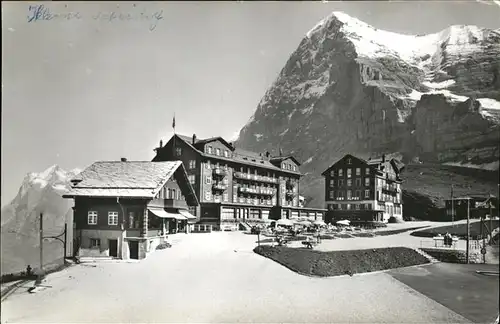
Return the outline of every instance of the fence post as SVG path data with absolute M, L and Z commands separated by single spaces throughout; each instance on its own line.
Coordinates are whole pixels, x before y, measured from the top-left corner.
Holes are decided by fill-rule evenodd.
M 65 223 L 64 228 L 64 253 L 63 262 L 64 264 L 67 256 L 67 223 Z
M 43 270 L 43 213 L 40 213 L 40 219 L 39 238 L 39 242 L 40 246 L 39 249 L 40 267 L 41 273 Z

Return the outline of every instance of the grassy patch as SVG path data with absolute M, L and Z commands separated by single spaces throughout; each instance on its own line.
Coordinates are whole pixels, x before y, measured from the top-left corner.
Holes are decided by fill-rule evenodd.
M 443 235 L 447 233 L 457 236 L 465 239 L 467 235 L 467 224 L 461 223 L 463 224 L 458 224 L 439 227 L 431 228 L 413 232 L 409 235 L 420 237 L 433 237 L 439 234 Z M 481 221 L 470 222 L 470 234 L 473 239 L 480 239 L 481 225 Z M 499 226 L 499 220 L 492 220 L 493 229 Z M 488 228 L 490 223 L 488 219 L 487 224 Z
M 428 259 L 412 249 L 400 247 L 396 248 L 389 248 L 343 251 L 335 251 L 323 252 L 314 250 L 298 249 L 283 247 L 259 246 L 254 249 L 254 252 L 275 261 L 291 270 L 304 275 L 321 276 L 321 277 L 370 272 L 415 265 L 429 263 Z

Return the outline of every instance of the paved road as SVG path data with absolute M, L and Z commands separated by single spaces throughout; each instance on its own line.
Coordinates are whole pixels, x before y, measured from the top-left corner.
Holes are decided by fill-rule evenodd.
M 407 285 L 476 323 L 493 323 L 498 316 L 499 308 L 499 276 L 487 276 L 475 273 L 478 270 L 495 271 L 498 273 L 499 269 L 498 265 L 468 264 L 470 265 L 460 264 L 437 263 L 429 266 L 393 270 L 389 272 L 392 276 Z
M 121 322 L 255 322 L 259 323 L 294 322 L 311 323 L 315 322 L 398 323 L 465 323 L 470 321 L 397 280 L 387 273 L 377 273 L 350 277 L 312 278 L 299 275 L 271 261 L 253 253 L 255 236 L 238 233 L 187 234 L 173 248 L 155 252 L 143 261 L 135 263 L 100 263 L 75 266 L 49 276 L 44 284 L 52 287 L 31 295 L 20 289 L 2 304 L 2 322 L 35 322 L 39 323 L 100 322 L 112 323 Z

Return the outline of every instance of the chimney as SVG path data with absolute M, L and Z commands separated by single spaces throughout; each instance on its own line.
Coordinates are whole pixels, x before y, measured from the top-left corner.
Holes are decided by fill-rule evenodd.
M 159 143 L 159 148 L 162 148 L 163 147 L 163 143 L 161 139 Z
M 385 163 L 385 154 L 382 154 L 382 163 Z
M 121 162 L 127 162 L 127 158 L 123 157 L 121 158 Z
M 192 139 L 192 144 L 194 145 L 196 142 L 196 136 L 197 135 L 193 134 Z
M 267 152 L 265 154 L 268 159 L 270 155 L 269 151 L 265 151 Z

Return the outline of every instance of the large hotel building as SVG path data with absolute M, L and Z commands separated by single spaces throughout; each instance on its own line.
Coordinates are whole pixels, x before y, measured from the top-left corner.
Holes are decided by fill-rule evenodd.
M 403 164 L 395 159 L 386 159 L 384 154 L 381 158 L 365 160 L 348 154 L 328 168 L 322 174 L 325 178 L 325 199 L 327 210 L 325 222 L 333 222 L 346 219 L 353 221 L 374 221 L 387 222 L 390 217 L 402 218 L 403 213 L 402 194 L 400 174 L 404 168 Z
M 299 200 L 299 194 L 301 173 L 299 169 L 300 163 L 292 156 L 280 156 L 274 157 L 267 153 L 255 153 L 236 148 L 221 137 L 216 137 L 205 139 L 174 134 L 170 140 L 164 145 L 160 141 L 160 147 L 155 149 L 156 154 L 153 161 L 164 161 L 179 160 L 183 162 L 190 181 L 200 202 L 200 206 L 191 208 L 190 212 L 198 218 L 200 224 L 209 224 L 222 228 L 232 227 L 242 224 L 246 225 L 259 223 L 267 220 L 290 219 L 305 217 L 311 220 L 323 219 L 325 209 L 303 208 Z

